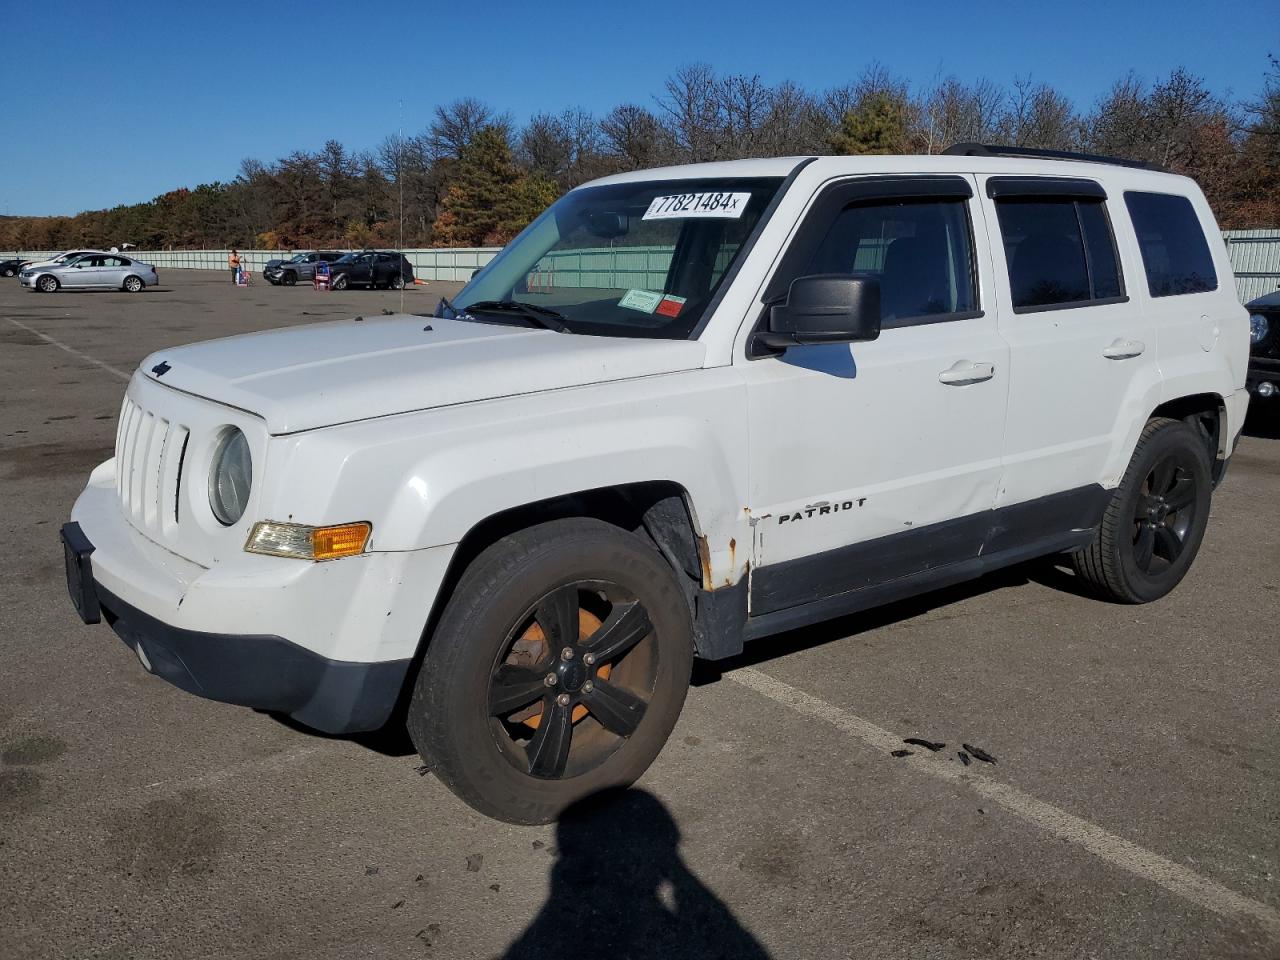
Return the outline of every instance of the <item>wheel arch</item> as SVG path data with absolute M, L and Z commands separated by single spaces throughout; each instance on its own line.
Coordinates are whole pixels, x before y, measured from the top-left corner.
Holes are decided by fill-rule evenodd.
M 1231 454 L 1229 432 L 1227 428 L 1227 409 L 1225 399 L 1219 394 L 1210 392 L 1187 395 L 1164 401 L 1152 410 L 1147 419 L 1165 418 L 1183 421 L 1195 429 L 1202 439 L 1210 459 L 1213 482 L 1217 484 L 1224 472 L 1226 461 Z
M 447 604 L 464 572 L 484 550 L 517 531 L 557 519 L 588 518 L 600 520 L 645 539 L 668 561 L 685 592 L 693 625 L 696 654 L 707 659 L 719 659 L 742 651 L 742 629 L 747 613 L 747 577 L 715 590 L 708 589 L 711 575 L 705 536 L 700 529 L 690 493 L 682 484 L 671 480 L 649 480 L 581 490 L 499 510 L 473 524 L 457 544 L 428 613 L 410 676 L 414 675 Z

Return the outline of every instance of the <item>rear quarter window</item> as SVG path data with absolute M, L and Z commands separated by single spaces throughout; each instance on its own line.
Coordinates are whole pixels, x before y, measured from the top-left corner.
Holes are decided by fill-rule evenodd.
M 1218 284 L 1211 253 L 1199 220 L 1189 199 L 1184 196 L 1141 192 L 1126 192 L 1125 201 L 1137 236 L 1151 297 L 1160 297 L 1191 294 L 1215 290 Z

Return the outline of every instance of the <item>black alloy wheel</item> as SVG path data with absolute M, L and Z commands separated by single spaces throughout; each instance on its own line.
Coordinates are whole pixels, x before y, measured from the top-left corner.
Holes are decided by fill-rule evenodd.
M 408 730 L 425 763 L 457 796 L 484 814 L 513 823 L 547 823 L 582 797 L 634 782 L 656 758 L 677 720 L 688 689 L 693 656 L 692 624 L 687 599 L 672 567 L 647 538 L 596 519 L 570 518 L 546 522 L 505 536 L 481 552 L 467 565 L 428 641 L 407 713 Z
M 628 597 L 617 584 L 583 581 L 556 588 L 539 601 L 505 641 L 491 675 L 488 702 L 494 735 L 505 758 L 523 772 L 546 780 L 572 776 L 598 766 L 637 730 L 653 693 L 656 680 L 656 643 L 648 613 L 639 601 Z
M 1208 521 L 1212 489 L 1210 440 L 1190 422 L 1159 418 L 1147 422 L 1120 485 L 1115 489 L 1091 544 L 1071 556 L 1076 573 L 1101 597 L 1124 603 L 1146 603 L 1163 597 L 1182 581 L 1198 552 Z

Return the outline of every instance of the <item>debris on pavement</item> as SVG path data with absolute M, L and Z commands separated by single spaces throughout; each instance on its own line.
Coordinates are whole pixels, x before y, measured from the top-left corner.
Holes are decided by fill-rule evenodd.
M 891 757 L 901 758 L 913 755 L 913 751 L 902 749 L 898 749 L 890 752 Z
M 961 762 L 965 766 L 969 766 L 971 762 L 969 755 L 963 751 L 958 751 L 957 756 Z
M 967 743 L 961 745 L 972 757 L 983 762 L 995 764 L 998 759 L 979 747 L 973 746 Z
M 912 737 L 904 739 L 904 743 L 923 747 L 932 752 L 937 752 L 945 748 L 946 744 L 943 742 L 934 742 L 919 738 Z

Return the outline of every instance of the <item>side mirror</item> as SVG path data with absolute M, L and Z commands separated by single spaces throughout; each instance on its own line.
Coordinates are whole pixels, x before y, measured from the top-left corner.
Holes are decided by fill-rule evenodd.
M 785 301 L 770 308 L 769 329 L 756 332 L 755 339 L 764 346 L 779 349 L 808 344 L 860 342 L 878 339 L 881 329 L 880 286 L 878 279 L 862 276 L 825 274 L 800 277 L 792 282 Z

